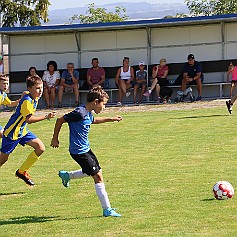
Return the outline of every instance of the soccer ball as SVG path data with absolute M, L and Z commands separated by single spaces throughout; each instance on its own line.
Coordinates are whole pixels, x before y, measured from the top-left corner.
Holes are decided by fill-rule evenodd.
M 228 199 L 233 197 L 234 193 L 234 189 L 232 185 L 229 182 L 225 181 L 220 181 L 216 183 L 213 187 L 213 191 L 215 198 L 219 200 L 223 200 Z

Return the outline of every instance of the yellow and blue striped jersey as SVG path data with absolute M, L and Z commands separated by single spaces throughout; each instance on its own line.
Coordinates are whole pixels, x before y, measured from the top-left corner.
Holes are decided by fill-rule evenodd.
M 38 99 L 34 99 L 29 95 L 31 94 L 25 94 L 21 100 L 20 101 L 14 113 L 9 120 L 5 127 L 4 131 L 4 135 L 9 138 L 13 140 L 16 140 L 26 135 L 29 131 L 27 127 L 26 119 L 29 115 L 33 115 L 37 107 L 38 103 Z
M 11 104 L 11 101 L 8 97 L 5 91 L 4 92 L 0 91 L 0 105 L 6 105 Z

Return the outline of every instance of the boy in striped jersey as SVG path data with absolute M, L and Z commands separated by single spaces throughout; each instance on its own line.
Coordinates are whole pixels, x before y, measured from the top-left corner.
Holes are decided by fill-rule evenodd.
M 26 160 L 22 165 L 16 172 L 15 175 L 22 180 L 29 185 L 33 187 L 34 183 L 29 176 L 28 171 L 33 165 L 40 157 L 40 155 L 44 152 L 45 148 L 44 144 L 42 142 L 38 137 L 28 130 L 27 124 L 35 123 L 43 120 L 48 119 L 55 117 L 56 113 L 55 112 L 51 112 L 46 115 L 42 115 L 37 117 L 33 115 L 37 107 L 38 101 L 41 96 L 43 92 L 43 82 L 39 76 L 32 76 L 27 79 L 27 87 L 29 92 L 24 95 L 17 106 L 15 111 L 9 120 L 4 129 L 2 141 L 1 151 L 0 158 L 0 167 L 7 161 L 10 154 L 11 154 L 18 144 L 31 146 L 34 150 L 29 155 Z

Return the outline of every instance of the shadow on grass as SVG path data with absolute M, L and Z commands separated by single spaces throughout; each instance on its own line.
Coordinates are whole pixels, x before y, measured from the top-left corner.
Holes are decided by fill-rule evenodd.
M 5 196 L 16 195 L 21 194 L 19 195 L 26 193 L 24 192 L 13 192 L 11 193 L 0 193 L 0 196 Z
M 63 220 L 63 221 L 67 220 L 71 220 L 73 219 L 78 220 L 76 219 L 94 218 L 96 219 L 100 217 L 103 218 L 102 216 L 85 216 L 70 218 L 63 218 L 59 216 L 23 216 L 21 217 L 11 218 L 7 220 L 0 220 L 0 227 L 1 225 L 18 224 L 23 224 L 36 223 L 40 223 L 52 221 L 58 221 Z
M 206 115 L 194 116 L 189 116 L 177 118 L 170 118 L 171 120 L 174 119 L 192 119 L 201 118 L 216 117 L 226 117 L 230 115 L 226 114 L 228 115 L 216 115 L 218 114 L 214 115 L 215 114 L 211 115 L 208 115 L 204 116 Z
M 40 223 L 45 222 L 52 221 L 56 219 L 59 219 L 59 216 L 23 216 L 21 217 L 11 218 L 7 220 L 0 220 L 0 227 L 1 225 L 14 224 L 21 224 L 36 223 Z
M 210 198 L 206 199 L 202 199 L 201 201 L 213 201 L 217 199 L 214 198 Z

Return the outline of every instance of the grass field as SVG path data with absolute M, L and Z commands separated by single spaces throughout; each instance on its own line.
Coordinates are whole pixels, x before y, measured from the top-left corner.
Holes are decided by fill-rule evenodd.
M 122 214 L 122 218 L 103 218 L 99 201 L 95 193 L 93 182 L 91 178 L 72 180 L 68 189 L 63 187 L 57 174 L 59 169 L 73 170 L 78 168 L 77 164 L 71 159 L 68 153 L 68 127 L 64 125 L 61 132 L 59 149 L 54 149 L 49 146 L 53 131 L 54 121 L 44 121 L 37 124 L 29 125 L 30 130 L 39 136 L 46 146 L 46 150 L 39 161 L 31 168 L 30 173 L 35 183 L 35 187 L 29 187 L 13 175 L 29 152 L 29 148 L 19 146 L 10 157 L 8 161 L 0 170 L 1 179 L 0 190 L 0 236 L 84 236 L 221 236 L 237 236 L 237 195 L 230 200 L 218 201 L 213 198 L 212 187 L 218 180 L 226 180 L 237 188 L 237 141 L 235 119 L 237 119 L 237 112 L 235 108 L 232 116 L 228 114 L 224 105 L 219 107 L 184 110 L 177 110 L 138 112 L 120 112 L 125 121 L 96 125 L 92 125 L 90 133 L 91 148 L 97 155 L 103 169 L 106 187 L 112 206 L 118 208 L 118 212 Z M 100 116 L 112 116 L 116 114 L 112 112 Z M 2 125 L 7 119 L 1 119 Z

